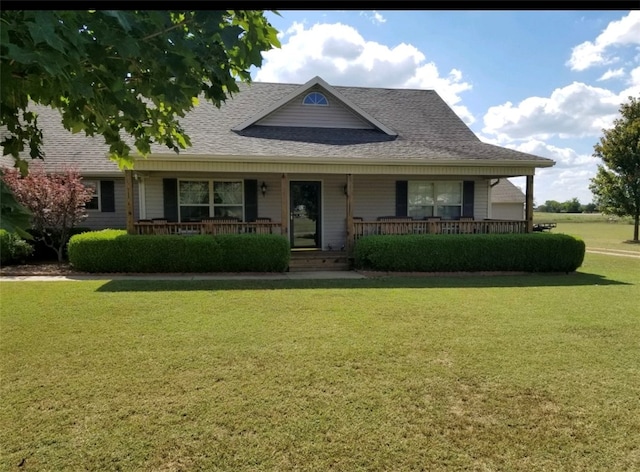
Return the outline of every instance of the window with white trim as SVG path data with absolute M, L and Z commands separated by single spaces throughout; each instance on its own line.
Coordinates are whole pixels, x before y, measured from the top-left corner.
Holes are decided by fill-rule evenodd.
M 100 211 L 101 207 L 100 188 L 99 181 L 95 180 L 87 180 L 83 179 L 82 183 L 85 187 L 93 189 L 93 194 L 91 200 L 84 205 L 87 210 L 95 210 Z
M 434 181 L 408 181 L 408 215 L 416 219 L 420 219 L 431 216 L 438 216 L 444 219 L 453 219 L 458 218 L 462 215 L 463 191 L 463 187 L 462 182 Z
M 243 194 L 243 181 L 191 180 L 179 180 L 178 187 L 179 219 L 183 222 L 200 220 L 207 217 L 233 217 L 242 220 L 244 207 Z
M 305 105 L 328 106 L 328 101 L 326 97 L 322 93 L 318 92 L 310 92 L 304 97 L 303 102 L 304 106 Z

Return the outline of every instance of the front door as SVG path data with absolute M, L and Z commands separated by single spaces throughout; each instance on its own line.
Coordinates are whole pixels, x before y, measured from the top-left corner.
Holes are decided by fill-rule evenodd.
M 290 181 L 290 239 L 292 248 L 321 248 L 321 193 L 321 183 L 317 181 Z

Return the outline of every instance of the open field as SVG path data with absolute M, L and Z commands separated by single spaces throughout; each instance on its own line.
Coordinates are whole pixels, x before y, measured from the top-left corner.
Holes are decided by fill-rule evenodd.
M 398 278 L 328 281 L 177 281 L 1 282 L 0 362 L 0 470 L 168 470 L 247 471 L 327 470 L 370 471 L 395 470 L 613 471 L 640 470 L 640 263 L 637 259 L 588 254 L 578 274 L 548 275 Z
M 589 223 L 598 222 L 625 225 L 631 224 L 632 220 L 630 217 L 619 217 L 606 215 L 599 213 L 558 213 L 534 212 L 534 222 L 544 222 L 548 221 L 559 222 Z
M 590 223 L 558 222 L 557 227 L 551 231 L 554 233 L 563 233 L 577 236 L 584 240 L 588 250 L 591 249 L 604 249 L 633 254 L 640 255 L 640 244 L 632 244 L 628 242 L 633 236 L 633 226 L 626 224 L 604 223 L 600 222 Z

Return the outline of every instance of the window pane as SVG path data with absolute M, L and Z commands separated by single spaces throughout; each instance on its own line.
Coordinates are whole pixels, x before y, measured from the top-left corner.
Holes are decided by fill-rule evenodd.
M 434 188 L 433 183 L 417 181 L 408 181 L 408 206 L 417 206 L 434 205 Z
M 461 184 L 457 182 L 453 183 L 449 182 L 440 182 L 436 184 L 437 200 L 437 204 L 452 205 L 460 205 L 462 201 L 462 191 Z
M 437 208 L 438 216 L 440 216 L 444 219 L 458 219 L 461 215 L 461 206 L 440 206 Z
M 93 190 L 92 197 L 90 201 L 85 204 L 85 208 L 91 210 L 99 210 L 99 195 L 98 182 L 93 180 L 83 180 L 82 183 L 85 187 Z
M 99 200 L 98 196 L 94 194 L 93 198 L 88 202 L 84 205 L 87 210 L 98 210 L 99 208 Z
M 304 101 L 303 99 L 303 104 L 312 105 L 328 105 L 328 101 L 324 95 L 318 92 L 311 92 L 305 96 Z
M 433 212 L 434 208 L 433 206 L 410 206 L 408 209 L 408 216 L 409 216 L 415 219 L 422 219 L 429 216 L 433 216 Z
M 242 197 L 243 191 L 242 182 L 214 182 L 214 204 L 235 205 L 242 204 Z
M 180 203 L 181 205 L 190 204 L 209 204 L 209 183 L 206 181 L 180 181 L 179 193 Z
M 205 217 L 209 216 L 209 206 L 180 206 L 180 220 L 183 222 L 198 221 Z
M 216 206 L 214 209 L 214 216 L 219 217 L 233 217 L 242 220 L 243 216 L 242 206 Z

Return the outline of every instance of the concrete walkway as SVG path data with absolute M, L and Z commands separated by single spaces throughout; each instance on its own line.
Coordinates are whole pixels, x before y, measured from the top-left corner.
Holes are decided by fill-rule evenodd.
M 115 274 L 52 276 L 10 276 L 4 275 L 0 277 L 0 282 L 45 281 L 76 281 L 99 280 L 156 280 L 179 281 L 224 280 L 319 280 L 342 279 L 364 279 L 368 277 L 353 271 L 309 271 L 307 272 L 299 272 L 252 274 L 133 274 L 129 275 Z
M 613 256 L 627 257 L 636 258 L 640 258 L 640 253 L 634 251 L 620 250 L 616 249 L 596 248 L 587 248 L 586 251 L 587 253 L 608 255 Z

